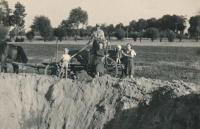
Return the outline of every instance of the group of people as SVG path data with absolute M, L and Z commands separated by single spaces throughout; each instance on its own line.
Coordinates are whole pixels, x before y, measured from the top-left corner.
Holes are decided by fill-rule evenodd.
M 124 52 L 122 49 L 121 45 L 119 45 L 117 46 L 116 55 L 116 63 L 120 63 L 121 65 L 121 63 L 125 64 L 125 70 L 124 68 L 125 72 L 125 75 L 128 77 L 133 78 L 134 72 L 134 58 L 136 55 L 136 53 L 132 48 L 130 43 L 129 42 L 126 46 L 126 50 Z M 121 61 L 122 59 L 123 57 L 123 61 Z
M 87 44 L 93 43 L 92 46 L 90 57 L 89 65 L 91 65 L 92 72 L 96 75 L 94 76 L 99 78 L 100 74 L 104 74 L 104 59 L 107 53 L 105 48 L 102 46 L 106 45 L 106 41 L 104 36 L 104 32 L 100 29 L 100 24 L 96 24 L 96 29 L 92 32 L 91 37 L 91 38 Z M 129 43 L 125 46 L 127 47 L 125 51 L 123 51 L 121 46 L 119 45 L 117 46 L 116 55 L 116 62 L 119 63 L 124 63 L 125 65 L 125 73 L 127 77 L 133 78 L 134 72 L 134 57 L 136 56 L 136 52 L 131 48 L 131 44 Z M 67 76 L 68 62 L 69 62 L 71 58 L 68 54 L 69 51 L 66 47 L 64 51 L 65 53 L 61 58 L 62 65 L 61 72 L 63 72 L 65 67 L 66 78 Z M 121 62 L 121 60 L 123 57 L 123 62 Z

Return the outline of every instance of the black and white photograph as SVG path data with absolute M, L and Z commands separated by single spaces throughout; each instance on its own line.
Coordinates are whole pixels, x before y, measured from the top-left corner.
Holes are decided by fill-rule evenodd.
M 0 0 L 0 129 L 200 129 L 200 0 Z

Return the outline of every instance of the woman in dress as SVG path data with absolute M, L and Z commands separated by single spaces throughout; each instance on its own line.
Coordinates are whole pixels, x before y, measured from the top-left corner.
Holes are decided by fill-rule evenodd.
M 106 51 L 103 47 L 103 42 L 99 42 L 98 46 L 100 47 L 96 50 L 94 59 L 93 66 L 95 74 L 95 77 L 99 77 L 100 73 L 103 74 L 104 74 L 105 70 L 104 68 L 104 64 L 103 61 L 106 54 Z

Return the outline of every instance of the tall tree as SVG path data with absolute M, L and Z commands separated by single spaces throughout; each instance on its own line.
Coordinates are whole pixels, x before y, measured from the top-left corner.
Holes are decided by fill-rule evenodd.
M 24 6 L 20 3 L 18 1 L 16 5 L 15 3 L 15 9 L 13 13 L 13 18 L 12 25 L 13 23 L 15 30 L 16 28 L 17 33 L 22 30 L 24 29 L 24 25 L 25 21 L 24 19 L 26 15 L 25 10 L 25 6 Z
M 136 26 L 137 21 L 133 20 L 129 23 L 129 26 L 131 29 L 132 32 L 135 28 L 136 30 L 137 24 Z
M 107 29 L 107 25 L 105 23 L 100 26 L 100 27 L 104 32 L 105 37 L 109 36 L 108 35 Z
M 58 27 L 57 29 L 56 27 L 53 31 L 55 37 L 56 36 L 58 39 L 59 41 L 60 39 L 60 43 L 65 35 L 65 31 L 64 28 Z
M 120 23 L 115 26 L 115 30 L 124 30 L 124 26 L 123 23 Z
M 183 33 L 186 27 L 186 21 L 187 19 L 183 16 L 171 15 L 173 16 L 169 15 L 164 15 L 160 20 L 160 29 L 163 30 L 173 30 L 175 32 L 180 31 L 180 33 Z
M 115 33 L 114 36 L 117 37 L 118 40 L 122 40 L 123 39 L 125 35 L 125 31 L 122 29 L 115 29 Z
M 7 27 L 11 26 L 11 25 L 10 21 L 11 17 L 10 15 L 12 11 L 11 10 L 9 7 L 8 2 L 5 0 L 1 0 L 0 3 L 0 24 L 2 24 Z
M 197 16 L 192 16 L 189 20 L 190 27 L 188 29 L 189 34 L 190 32 L 191 37 L 195 37 L 197 42 L 198 40 L 198 36 L 200 36 L 200 15 L 195 15 Z
M 160 29 L 165 31 L 166 30 L 170 30 L 168 29 L 173 30 L 175 30 L 173 28 L 175 27 L 172 27 L 176 24 L 174 23 L 172 23 L 171 18 L 171 16 L 169 15 L 164 15 L 160 20 Z
M 115 25 L 111 24 L 108 26 L 107 27 L 108 37 L 110 41 L 111 36 L 113 36 L 114 30 L 114 26 Z
M 146 29 L 147 25 L 147 24 L 146 20 L 142 19 L 139 19 L 137 23 L 136 22 L 137 28 L 138 33 L 139 32 L 145 29 Z
M 34 32 L 30 31 L 29 30 L 26 34 L 27 39 L 31 42 L 35 35 Z
M 73 27 L 72 23 L 68 20 L 62 20 L 61 24 L 58 26 L 64 28 L 65 32 L 65 33 L 69 40 L 70 35 L 71 37 L 72 35 L 72 27 Z
M 160 39 L 160 42 L 162 42 L 162 40 L 165 36 L 166 38 L 166 33 L 164 31 L 160 31 L 159 35 Z
M 185 29 L 186 29 L 187 26 L 186 25 L 187 18 L 186 18 L 183 16 L 176 16 L 176 23 L 174 24 L 178 25 L 176 27 L 176 31 L 180 31 L 180 34 L 183 34 Z
M 93 27 L 89 25 L 89 26 L 86 27 L 87 32 L 88 36 L 90 36 L 94 29 L 94 27 Z
M 8 33 L 8 28 L 1 24 L 0 25 L 0 41 L 5 41 L 6 37 Z
M 147 19 L 147 28 L 158 28 L 157 22 L 156 18 L 149 18 L 151 19 Z
M 33 21 L 33 23 L 30 27 L 34 33 L 34 31 L 38 31 L 43 38 L 44 36 L 44 41 L 50 40 L 51 36 L 52 36 L 53 30 L 51 24 L 51 23 L 48 17 L 42 16 L 36 16 Z
M 16 32 L 15 28 L 14 28 L 9 32 L 10 40 L 11 41 L 12 41 L 12 37 L 13 38 L 17 35 Z
M 78 29 L 79 25 L 82 24 L 83 26 L 88 24 L 88 13 L 84 10 L 81 9 L 81 7 L 77 7 L 79 8 L 72 9 L 70 12 L 69 18 L 68 19 L 73 25 L 73 27 Z
M 152 43 L 154 40 L 154 39 L 158 38 L 159 34 L 159 32 L 157 28 L 148 28 L 145 33 L 148 38 L 151 38 Z

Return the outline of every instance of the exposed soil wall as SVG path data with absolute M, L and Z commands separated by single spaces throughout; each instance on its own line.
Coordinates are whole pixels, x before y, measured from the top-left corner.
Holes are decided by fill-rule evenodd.
M 65 79 L 61 79 L 54 77 L 32 74 L 0 74 L 0 124 L 2 129 L 161 129 L 171 129 L 193 129 L 200 128 L 200 87 L 191 83 L 185 83 L 181 81 L 175 81 L 171 82 L 156 80 L 152 80 L 143 78 L 127 79 L 120 80 L 109 76 L 104 76 L 97 79 L 77 80 Z

